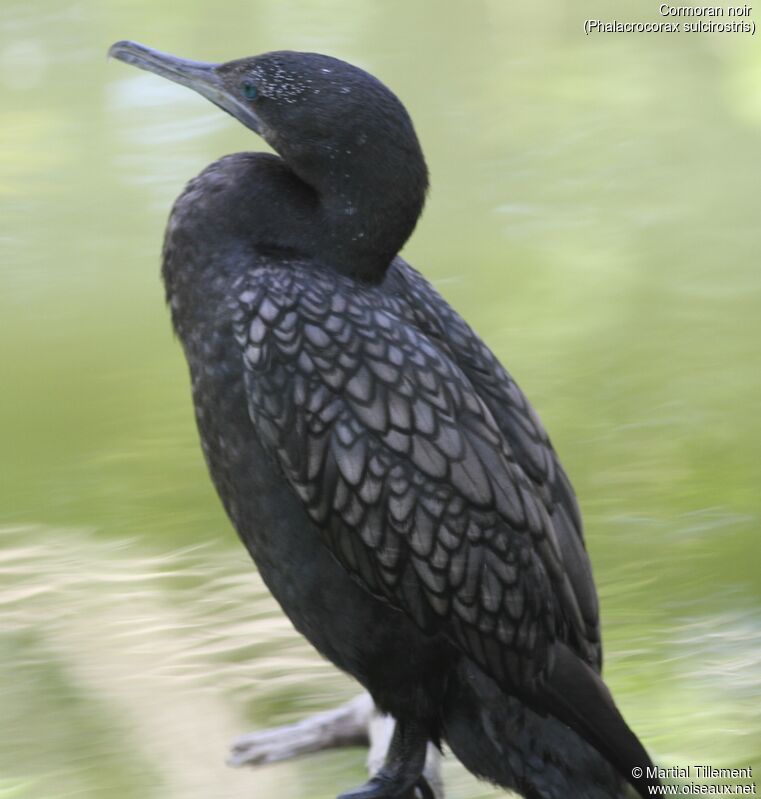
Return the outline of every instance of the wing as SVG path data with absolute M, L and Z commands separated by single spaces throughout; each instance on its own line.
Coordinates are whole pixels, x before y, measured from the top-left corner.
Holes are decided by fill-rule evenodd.
M 378 289 L 364 289 L 342 277 L 296 267 L 259 269 L 240 283 L 235 333 L 242 348 L 250 415 L 260 435 L 303 502 L 334 555 L 365 588 L 410 615 L 425 631 L 442 631 L 496 679 L 522 685 L 533 681 L 548 669 L 548 652 L 559 629 L 558 603 L 564 603 L 563 617 L 584 624 L 569 582 L 552 520 L 534 482 L 524 472 L 491 412 L 461 368 L 412 322 L 406 303 Z
M 560 625 L 559 636 L 599 672 L 602 665 L 602 654 L 598 601 L 590 563 L 584 544 L 582 522 L 574 491 L 540 420 L 522 391 L 494 355 L 469 326 L 419 273 L 401 259 L 396 259 L 387 276 L 386 285 L 401 298 L 410 298 L 409 306 L 416 325 L 443 348 L 462 370 L 492 415 L 520 465 L 535 487 L 552 521 L 568 581 L 561 587 L 561 593 L 571 592 L 573 596 L 559 603 Z M 577 606 L 581 615 L 581 625 L 575 611 Z

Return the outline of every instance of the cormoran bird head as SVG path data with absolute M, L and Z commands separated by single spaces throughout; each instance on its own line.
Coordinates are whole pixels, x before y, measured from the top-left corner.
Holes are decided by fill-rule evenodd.
M 264 138 L 298 177 L 316 192 L 330 240 L 325 249 L 339 260 L 349 260 L 355 265 L 347 268 L 361 275 L 384 270 L 412 232 L 423 206 L 428 183 L 425 161 L 411 121 L 402 103 L 384 84 L 360 68 L 322 54 L 281 51 L 216 64 L 188 61 L 127 40 L 112 45 L 108 55 L 192 88 Z

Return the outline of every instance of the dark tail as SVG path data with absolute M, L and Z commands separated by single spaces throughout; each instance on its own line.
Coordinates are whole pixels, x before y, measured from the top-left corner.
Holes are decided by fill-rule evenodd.
M 553 678 L 543 703 L 550 715 L 544 716 L 529 708 L 522 700 L 507 694 L 471 661 L 463 658 L 448 687 L 442 722 L 443 735 L 453 752 L 469 771 L 498 785 L 515 791 L 528 799 L 622 799 L 629 794 L 624 779 L 634 784 L 641 795 L 646 796 L 647 784 L 656 784 L 656 780 L 646 780 L 647 766 L 653 767 L 642 747 L 620 717 L 601 679 L 587 666 L 580 676 L 574 663 L 569 674 Z M 643 778 L 638 784 L 630 772 L 636 765 L 643 769 Z M 563 667 L 559 661 L 554 670 L 556 675 Z M 579 690 L 591 682 L 596 688 Z M 606 735 L 615 736 L 609 741 L 601 741 Z M 602 699 L 605 710 L 598 709 Z
M 606 685 L 595 671 L 563 644 L 555 643 L 555 662 L 551 676 L 543 688 L 541 701 L 548 711 L 573 728 L 597 749 L 639 793 L 644 798 L 654 794 L 648 789 L 661 784 L 657 778 L 648 776 L 654 772 L 654 766 L 642 744 L 623 719 Z

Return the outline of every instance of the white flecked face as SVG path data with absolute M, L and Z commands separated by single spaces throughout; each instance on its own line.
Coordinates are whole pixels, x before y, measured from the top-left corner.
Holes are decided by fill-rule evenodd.
M 219 65 L 216 70 L 228 90 L 248 100 L 252 109 L 266 117 L 265 108 L 272 113 L 277 106 L 285 113 L 287 109 L 303 106 L 315 114 L 352 115 L 362 108 L 370 109 L 389 102 L 398 103 L 394 95 L 379 81 L 360 68 L 334 58 L 320 54 L 279 51 L 247 59 L 242 59 Z
M 359 67 L 326 55 L 288 51 L 277 51 L 245 59 L 236 60 L 215 66 L 215 74 L 234 101 L 256 119 L 255 130 L 276 150 L 301 178 L 312 185 L 324 183 L 324 177 L 329 174 L 331 183 L 350 181 L 358 169 L 375 170 L 382 159 L 401 148 L 420 158 L 419 148 L 409 116 L 399 100 L 383 83 Z M 372 140 L 374 147 L 366 146 Z
M 287 103 L 294 103 L 298 101 L 299 96 L 307 92 L 312 79 L 291 70 L 277 62 L 266 65 L 256 65 L 250 71 L 250 77 L 261 96 Z
M 257 96 L 287 104 L 293 104 L 310 96 L 337 94 L 348 95 L 352 93 L 351 82 L 364 73 L 356 67 L 324 55 L 295 53 L 287 52 L 266 54 L 249 61 L 232 62 L 240 79 L 244 81 L 248 81 L 256 87 Z

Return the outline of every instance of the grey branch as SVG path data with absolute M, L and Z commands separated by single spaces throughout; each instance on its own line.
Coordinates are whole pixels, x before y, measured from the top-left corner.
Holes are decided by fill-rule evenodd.
M 339 747 L 360 746 L 369 747 L 367 762 L 368 771 L 371 775 L 377 772 L 384 760 L 394 728 L 394 722 L 392 718 L 377 711 L 369 694 L 365 693 L 335 709 L 313 715 L 293 724 L 246 734 L 234 741 L 227 764 L 235 767 L 254 766 L 287 760 L 303 755 Z M 429 744 L 424 774 L 437 799 L 445 799 L 441 775 L 441 755 L 435 746 Z

